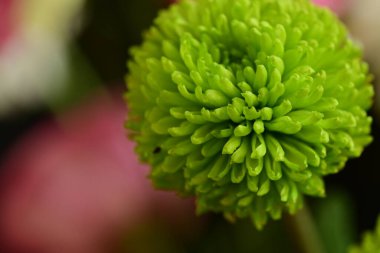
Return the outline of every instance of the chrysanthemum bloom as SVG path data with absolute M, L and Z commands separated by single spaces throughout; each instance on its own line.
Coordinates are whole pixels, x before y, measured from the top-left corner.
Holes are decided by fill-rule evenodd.
M 377 224 L 375 230 L 372 232 L 366 232 L 363 237 L 363 240 L 361 245 L 352 247 L 349 251 L 349 253 L 378 253 L 380 249 L 380 215 L 377 220 Z
M 152 166 L 151 178 L 156 187 L 164 189 L 173 189 L 185 195 L 196 195 L 199 213 L 210 211 L 223 212 L 228 219 L 250 216 L 259 229 L 266 223 L 268 214 L 275 219 L 280 218 L 284 209 L 293 213 L 302 206 L 303 195 L 325 196 L 322 176 L 338 172 L 350 157 L 357 157 L 371 140 L 369 135 L 371 119 L 366 113 L 372 102 L 373 91 L 367 71 L 367 65 L 361 61 L 361 52 L 348 37 L 346 30 L 333 14 L 310 3 L 306 0 L 235 0 L 200 0 L 181 2 L 160 14 L 154 25 L 145 35 L 145 40 L 142 45 L 131 50 L 133 58 L 128 64 L 130 73 L 127 78 L 130 90 L 126 93 L 130 111 L 127 127 L 131 129 L 131 137 L 138 142 L 137 151 L 141 159 Z

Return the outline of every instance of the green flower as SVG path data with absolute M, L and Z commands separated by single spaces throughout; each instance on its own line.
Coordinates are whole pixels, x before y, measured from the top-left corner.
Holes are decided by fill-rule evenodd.
M 319 8 L 304 0 L 188 0 L 180 3 L 161 13 L 145 36 L 143 45 L 131 49 L 132 59 L 128 64 L 129 72 L 127 80 L 129 90 L 126 94 L 129 108 L 127 127 L 131 129 L 131 136 L 138 144 L 136 150 L 141 159 L 152 166 L 151 178 L 156 187 L 163 189 L 173 189 L 185 195 L 196 195 L 198 213 L 209 211 L 223 212 L 227 218 L 250 217 L 258 228 L 263 228 L 269 214 L 273 219 L 279 219 L 284 209 L 293 213 L 302 206 L 303 195 L 325 196 L 322 176 L 338 172 L 345 164 L 348 158 L 359 156 L 365 146 L 371 142 L 370 129 L 371 119 L 366 113 L 372 102 L 373 91 L 368 74 L 368 67 L 361 59 L 361 51 L 348 37 L 346 29 L 329 10 Z
M 349 249 L 349 253 L 379 253 L 380 251 L 380 215 L 377 220 L 377 224 L 374 232 L 366 232 L 363 236 L 363 240 L 361 245 L 352 247 Z

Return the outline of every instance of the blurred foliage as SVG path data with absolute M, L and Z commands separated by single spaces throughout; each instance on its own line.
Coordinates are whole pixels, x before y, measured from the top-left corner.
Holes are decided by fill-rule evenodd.
M 124 0 L 102 1 L 96 0 L 94 1 L 88 1 L 85 16 L 84 25 L 85 29 L 81 34 L 78 39 L 80 47 L 87 56 L 90 62 L 93 64 L 94 68 L 103 80 L 107 81 L 112 80 L 121 80 L 126 72 L 126 60 L 128 56 L 128 47 L 138 44 L 141 40 L 141 35 L 143 31 L 149 27 L 159 8 L 164 6 L 163 1 L 155 0 L 123 1 Z
M 87 58 L 79 48 L 75 44 L 70 46 L 69 51 L 69 66 L 65 88 L 64 94 L 57 98 L 51 100 L 47 102 L 51 110 L 57 113 L 64 110 L 68 107 L 73 107 L 80 101 L 84 98 L 90 95 L 95 90 L 102 85 L 100 78 L 88 61 Z
M 331 191 L 327 198 L 321 199 L 317 202 L 314 208 L 314 215 L 318 231 L 323 242 L 327 253 L 346 253 L 348 247 L 354 239 L 355 234 L 354 213 L 353 206 L 349 197 L 346 193 L 338 189 L 331 189 Z
M 349 253 L 379 253 L 380 251 L 380 216 L 379 216 L 376 223 L 374 230 L 365 232 L 362 237 L 362 241 L 360 245 L 357 245 L 350 247 Z
M 121 249 L 116 252 L 126 252 L 143 253 L 147 252 L 166 253 L 188 253 L 229 252 L 246 253 L 251 252 L 270 253 L 277 252 L 280 248 L 282 253 L 293 252 L 292 239 L 288 237 L 281 222 L 272 222 L 262 231 L 257 231 L 249 220 L 241 220 L 235 224 L 231 224 L 225 221 L 222 217 L 215 215 L 207 215 L 201 219 L 205 221 L 201 230 L 191 231 L 187 233 L 175 232 L 164 223 L 154 220 L 139 227 L 125 235 Z

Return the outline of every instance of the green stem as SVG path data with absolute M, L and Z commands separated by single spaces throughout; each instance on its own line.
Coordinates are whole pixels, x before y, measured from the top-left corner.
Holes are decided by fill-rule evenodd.
M 302 210 L 298 211 L 296 215 L 285 215 L 285 222 L 287 226 L 293 241 L 295 245 L 300 253 L 325 253 L 325 251 L 320 238 L 313 219 L 311 214 L 306 204 Z

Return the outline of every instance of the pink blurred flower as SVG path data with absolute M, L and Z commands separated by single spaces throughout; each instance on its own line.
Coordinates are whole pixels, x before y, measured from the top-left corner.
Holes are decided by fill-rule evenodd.
M 134 144 L 127 140 L 123 125 L 124 118 L 126 113 L 122 101 L 104 96 L 90 102 L 54 121 L 50 120 L 37 126 L 16 144 L 10 152 L 7 161 L 0 167 L 8 172 L 2 184 L 3 186 L 0 217 L 0 229 L 8 247 L 19 252 L 51 252 L 89 253 L 106 252 L 105 246 L 106 238 L 111 238 L 121 231 L 126 231 L 152 214 L 152 211 L 165 213 L 168 218 L 180 221 L 193 216 L 193 206 L 191 202 L 182 200 L 169 193 L 155 191 L 146 177 L 148 169 L 139 163 L 133 151 Z
M 12 23 L 11 14 L 12 0 L 0 0 L 0 15 L 1 19 L 0 26 L 0 52 L 2 48 L 2 47 L 5 43 L 11 34 L 12 32 Z
M 329 8 L 337 14 L 340 15 L 344 14 L 345 8 L 346 8 L 345 1 L 346 0 L 313 0 L 314 3 L 318 5 L 327 7 Z

